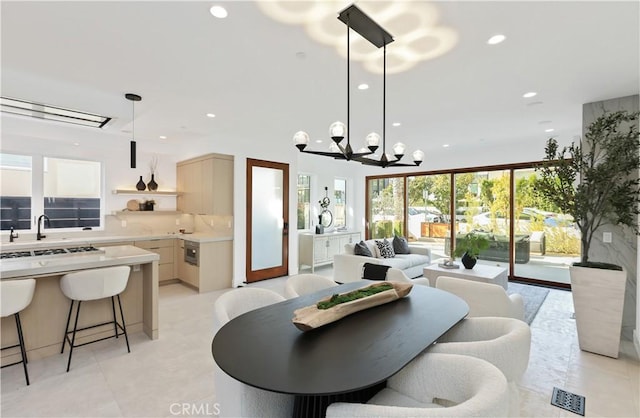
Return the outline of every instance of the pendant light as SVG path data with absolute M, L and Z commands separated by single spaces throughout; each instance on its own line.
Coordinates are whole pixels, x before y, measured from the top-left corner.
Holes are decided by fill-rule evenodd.
M 132 138 L 130 142 L 130 168 L 136 168 L 136 160 L 137 162 L 136 153 L 135 128 L 135 102 L 138 102 L 142 100 L 141 96 L 136 94 L 128 93 L 124 95 L 126 99 L 132 101 Z

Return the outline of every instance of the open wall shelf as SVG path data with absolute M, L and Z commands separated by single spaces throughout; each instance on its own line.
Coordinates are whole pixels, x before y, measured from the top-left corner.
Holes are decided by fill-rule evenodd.
M 131 195 L 160 196 L 174 196 L 174 197 L 179 195 L 179 193 L 175 191 L 143 191 L 133 190 L 121 189 L 117 189 L 112 191 L 113 194 Z

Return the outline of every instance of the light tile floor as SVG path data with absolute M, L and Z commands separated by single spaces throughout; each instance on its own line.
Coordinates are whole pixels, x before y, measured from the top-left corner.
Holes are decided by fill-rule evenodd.
M 1 369 L 1 417 L 137 417 L 216 416 L 215 393 L 210 345 L 214 332 L 212 309 L 214 301 L 223 291 L 200 294 L 178 283 L 160 287 L 160 340 L 152 341 L 141 333 L 130 336 L 131 353 L 127 354 L 123 341 L 112 339 L 80 348 L 74 354 L 70 373 L 65 373 L 67 353 L 29 362 L 31 385 L 26 387 L 21 366 Z M 529 367 L 519 386 L 520 390 L 521 416 L 534 417 L 579 417 L 572 413 L 550 405 L 553 386 L 586 396 L 586 416 L 621 417 L 640 417 L 640 364 L 630 341 L 622 341 L 621 356 L 618 360 L 579 351 L 574 321 L 570 318 L 572 310 L 571 293 L 552 289 L 532 324 L 532 346 Z M 282 293 L 285 279 L 281 278 L 252 284 Z M 329 267 L 316 272 L 329 276 L 333 273 Z

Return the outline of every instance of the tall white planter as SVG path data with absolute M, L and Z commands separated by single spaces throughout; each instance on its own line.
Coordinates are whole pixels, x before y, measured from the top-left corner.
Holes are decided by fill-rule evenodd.
M 619 357 L 619 349 L 626 280 L 627 274 L 625 270 L 620 271 L 571 266 L 570 270 L 571 284 L 580 349 L 586 351 L 595 353 L 615 358 Z

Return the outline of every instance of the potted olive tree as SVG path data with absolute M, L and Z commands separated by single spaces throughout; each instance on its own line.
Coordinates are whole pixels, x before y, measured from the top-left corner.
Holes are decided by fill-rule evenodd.
M 475 231 L 471 231 L 459 240 L 456 240 L 456 246 L 454 254 L 456 256 L 461 256 L 461 260 L 466 269 L 472 269 L 476 263 L 481 250 L 489 248 L 489 242 L 487 237 L 483 234 L 476 233 Z
M 581 143 L 559 148 L 557 141 L 551 137 L 546 144 L 544 163 L 536 169 L 541 173 L 535 189 L 563 212 L 572 216 L 581 234 L 581 261 L 570 266 L 571 284 L 580 349 L 616 358 L 618 357 L 626 279 L 626 272 L 619 266 L 589 260 L 589 252 L 593 238 L 603 224 L 618 225 L 631 228 L 637 235 L 640 199 L 638 171 L 640 167 L 638 125 L 639 112 L 618 111 L 604 114 L 588 126 Z

